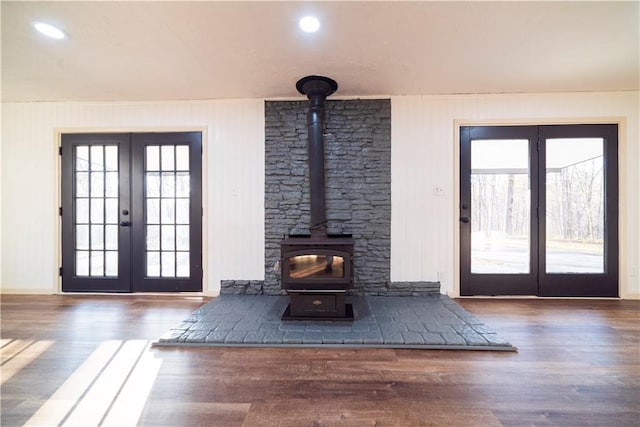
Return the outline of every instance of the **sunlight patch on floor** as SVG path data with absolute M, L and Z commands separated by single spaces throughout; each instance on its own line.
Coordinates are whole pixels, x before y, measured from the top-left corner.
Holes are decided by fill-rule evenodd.
M 17 339 L 13 340 L 9 340 L 9 342 L 0 349 L 0 363 L 3 365 L 9 360 L 15 356 L 26 348 L 33 343 L 33 340 L 22 340 Z
M 53 344 L 53 341 L 44 340 L 40 341 L 26 340 L 13 340 L 0 349 L 1 366 L 0 371 L 0 384 L 2 384 L 11 378 L 29 364 L 35 360 Z
M 113 405 L 106 416 L 102 425 L 107 426 L 135 426 L 140 416 L 162 364 L 162 360 L 155 358 L 153 353 L 148 350 L 148 342 L 145 350 L 142 354 L 140 358 L 117 397 Z
M 149 342 L 144 340 L 114 341 L 103 342 L 85 361 L 58 389 L 27 422 L 26 426 L 78 426 L 101 425 L 135 426 L 157 376 L 162 360 L 154 358 L 153 353 L 149 352 Z

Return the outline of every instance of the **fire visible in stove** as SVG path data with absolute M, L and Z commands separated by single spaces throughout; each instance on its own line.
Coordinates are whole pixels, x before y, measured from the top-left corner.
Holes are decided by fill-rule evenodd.
M 350 236 L 328 236 L 322 239 L 302 236 L 292 236 L 281 241 L 282 288 L 289 292 L 333 291 L 342 292 L 353 287 L 353 241 Z
M 300 255 L 289 258 L 290 272 L 290 277 L 293 279 L 320 278 L 344 278 L 344 258 L 339 256 L 329 255 Z

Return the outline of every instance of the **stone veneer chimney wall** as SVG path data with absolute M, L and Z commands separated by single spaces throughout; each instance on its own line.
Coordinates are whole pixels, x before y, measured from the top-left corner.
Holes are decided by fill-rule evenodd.
M 329 234 L 351 234 L 355 241 L 354 258 L 355 294 L 380 295 L 412 295 L 439 292 L 439 283 L 425 282 L 390 282 L 391 165 L 391 105 L 388 99 L 326 100 L 325 163 L 326 204 Z M 222 280 L 221 294 L 284 294 L 281 288 L 279 273 L 273 269 L 280 257 L 280 240 L 290 234 L 309 234 L 310 213 L 306 115 L 309 103 L 305 101 L 265 101 L 265 281 Z

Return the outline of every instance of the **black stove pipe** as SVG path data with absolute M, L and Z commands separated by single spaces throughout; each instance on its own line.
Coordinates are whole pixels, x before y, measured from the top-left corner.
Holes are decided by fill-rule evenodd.
M 308 137 L 309 165 L 311 222 L 310 229 L 311 237 L 327 237 L 327 226 L 325 192 L 324 155 L 324 105 L 326 97 L 335 92 L 338 86 L 336 82 L 330 78 L 319 76 L 308 76 L 299 80 L 296 84 L 297 90 L 308 97 L 310 107 L 307 115 Z

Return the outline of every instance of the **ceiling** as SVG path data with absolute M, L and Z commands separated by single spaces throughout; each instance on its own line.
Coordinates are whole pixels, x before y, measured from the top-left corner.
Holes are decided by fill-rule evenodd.
M 294 83 L 304 75 L 317 74 L 333 77 L 339 84 L 338 96 L 639 90 L 640 76 L 640 2 L 475 2 L 398 2 L 268 2 L 187 2 L 65 1 L 59 2 L 1 1 L 2 28 L 2 101 L 87 101 L 188 100 L 234 98 L 282 98 L 298 96 Z M 32 29 L 33 20 L 52 22 L 66 31 L 70 38 L 60 41 L 46 39 Z M 297 26 L 298 19 L 307 14 L 315 14 L 323 27 L 315 34 L 302 33 Z

